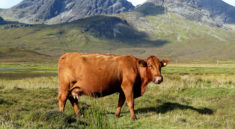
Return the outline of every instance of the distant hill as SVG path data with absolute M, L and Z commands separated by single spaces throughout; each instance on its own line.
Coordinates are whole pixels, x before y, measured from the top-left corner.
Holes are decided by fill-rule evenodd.
M 9 19 L 16 20 L 17 20 L 23 23 L 43 23 L 45 22 L 49 24 L 51 23 L 53 24 L 73 21 L 78 19 L 90 16 L 108 14 L 115 14 L 128 11 L 134 8 L 132 4 L 125 0 L 45 0 L 23 0 L 22 2 L 12 8 L 0 11 L 0 15 L 1 15 Z
M 151 13 L 143 11 L 145 9 L 138 9 L 134 11 L 120 14 L 115 16 L 95 16 L 82 19 L 69 23 L 54 25 L 44 25 L 22 26 L 2 25 L 0 29 L 0 46 L 4 48 L 16 48 L 22 50 L 30 50 L 57 58 L 63 53 L 66 52 L 76 51 L 83 52 L 114 53 L 119 54 L 129 54 L 141 57 L 145 57 L 151 55 L 157 55 L 161 57 L 166 57 L 173 61 L 177 59 L 179 61 L 206 60 L 211 61 L 219 59 L 224 60 L 235 60 L 235 43 L 234 45 L 235 40 L 234 35 L 235 35 L 235 31 L 216 27 L 208 26 L 207 24 L 191 21 L 172 13 L 157 13 L 159 9 L 151 8 L 157 12 Z

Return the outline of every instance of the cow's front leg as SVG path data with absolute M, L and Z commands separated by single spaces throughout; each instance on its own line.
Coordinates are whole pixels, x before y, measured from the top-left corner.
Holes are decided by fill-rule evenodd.
M 137 118 L 134 112 L 134 96 L 133 85 L 131 83 L 127 82 L 126 83 L 125 82 L 123 86 L 122 84 L 122 88 L 126 98 L 127 104 L 129 108 L 132 121 L 133 120 L 137 120 Z
M 116 112 L 115 111 L 116 118 L 119 118 L 120 116 L 121 109 L 125 101 L 125 96 L 123 92 L 124 91 L 121 91 L 119 96 L 118 105 Z

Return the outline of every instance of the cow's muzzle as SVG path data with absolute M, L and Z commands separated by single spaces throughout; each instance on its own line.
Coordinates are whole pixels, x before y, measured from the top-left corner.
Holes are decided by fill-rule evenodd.
M 163 77 L 161 76 L 156 76 L 153 78 L 153 82 L 156 84 L 160 84 L 163 80 Z

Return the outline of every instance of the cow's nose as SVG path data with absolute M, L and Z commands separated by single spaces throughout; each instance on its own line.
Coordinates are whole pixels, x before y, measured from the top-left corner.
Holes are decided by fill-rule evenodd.
M 154 80 L 153 80 L 155 84 L 159 84 L 163 81 L 163 77 L 161 76 L 155 76 Z

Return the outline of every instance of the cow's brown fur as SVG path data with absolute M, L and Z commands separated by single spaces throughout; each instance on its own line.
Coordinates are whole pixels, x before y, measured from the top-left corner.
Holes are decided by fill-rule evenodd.
M 64 111 L 65 104 L 67 99 L 69 99 L 73 107 L 76 114 L 79 115 L 78 100 L 78 96 L 82 95 L 86 95 L 96 97 L 104 96 L 118 92 L 120 93 L 118 103 L 118 107 L 115 113 L 116 117 L 119 117 L 122 106 L 126 100 L 128 106 L 130 110 L 131 117 L 133 120 L 137 118 L 134 113 L 134 98 L 138 97 L 144 94 L 146 88 L 148 83 L 152 81 L 158 84 L 162 82 L 163 78 L 161 75 L 161 67 L 168 65 L 168 60 L 164 60 L 160 61 L 156 56 L 150 56 L 145 60 L 136 58 L 132 56 L 126 55 L 121 56 L 109 54 L 94 54 L 72 53 L 66 53 L 61 56 L 59 60 L 58 66 L 59 78 L 59 89 L 58 98 L 60 111 Z

